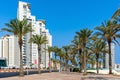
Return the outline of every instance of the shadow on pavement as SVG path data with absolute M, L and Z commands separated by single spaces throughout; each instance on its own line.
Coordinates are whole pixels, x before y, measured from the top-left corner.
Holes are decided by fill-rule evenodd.
M 82 77 L 81 80 L 120 80 L 120 78 L 114 78 L 102 77 Z

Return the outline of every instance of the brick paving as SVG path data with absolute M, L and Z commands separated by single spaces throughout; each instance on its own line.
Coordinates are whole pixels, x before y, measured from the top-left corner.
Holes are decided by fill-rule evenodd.
M 71 72 L 73 73 L 67 72 L 53 72 L 51 73 L 45 73 L 39 74 L 27 75 L 23 77 L 16 76 L 14 77 L 0 78 L 0 80 L 120 80 L 120 76 L 110 75 L 103 75 L 89 74 L 85 76 L 84 77 L 82 73 L 75 73 Z

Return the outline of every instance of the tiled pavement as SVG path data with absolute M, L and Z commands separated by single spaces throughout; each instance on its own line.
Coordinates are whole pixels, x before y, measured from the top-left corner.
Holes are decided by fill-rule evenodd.
M 74 73 L 66 72 L 68 73 L 64 72 L 51 72 L 53 73 L 49 73 L 35 74 L 22 77 L 17 76 L 15 77 L 0 78 L 0 80 L 120 80 L 120 76 L 108 75 L 101 75 L 89 74 L 85 76 L 82 75 L 84 74 L 78 73 Z

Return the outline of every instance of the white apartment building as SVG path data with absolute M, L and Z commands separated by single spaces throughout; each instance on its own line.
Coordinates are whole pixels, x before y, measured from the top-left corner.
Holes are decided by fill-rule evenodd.
M 18 65 L 19 60 L 17 59 L 19 59 L 19 55 L 17 51 L 15 49 L 15 38 L 16 37 L 7 35 L 1 38 L 0 39 L 0 58 L 5 58 L 7 63 L 7 66 L 18 66 L 19 64 Z
M 3 52 L 2 54 L 3 50 L 3 42 L 1 38 L 0 40 L 0 57 L 3 57 Z
M 30 38 L 31 38 L 32 35 L 37 34 L 41 35 L 45 35 L 47 36 L 48 44 L 46 44 L 42 45 L 41 58 L 41 64 L 42 66 L 40 67 L 44 67 L 47 68 L 49 63 L 49 61 L 48 52 L 43 49 L 48 47 L 46 46 L 52 46 L 52 36 L 50 34 L 48 29 L 46 29 L 45 24 L 46 22 L 43 20 L 36 20 L 36 17 L 31 15 L 30 6 L 30 4 L 25 2 L 19 1 L 18 6 L 17 18 L 20 20 L 26 19 L 30 22 L 32 23 L 32 28 L 34 31 L 35 32 L 27 33 L 23 38 L 24 42 L 23 47 L 23 61 L 24 65 L 29 66 L 30 66 L 31 63 L 35 65 L 33 66 L 37 66 L 38 60 L 38 54 L 37 45 L 32 43 L 28 43 Z

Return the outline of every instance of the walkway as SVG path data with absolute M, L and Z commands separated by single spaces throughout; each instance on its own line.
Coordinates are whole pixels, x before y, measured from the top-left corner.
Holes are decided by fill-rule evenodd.
M 68 73 L 64 72 L 59 72 L 61 73 L 57 72 L 51 72 L 53 73 L 49 73 L 35 74 L 22 77 L 17 76 L 13 77 L 4 78 L 0 78 L 0 80 L 120 80 L 120 77 L 119 76 L 107 75 L 102 75 L 88 74 L 87 76 L 83 76 L 83 74 L 79 73 L 75 73 L 71 72 L 73 73 L 68 72 L 70 73 L 66 72 Z

